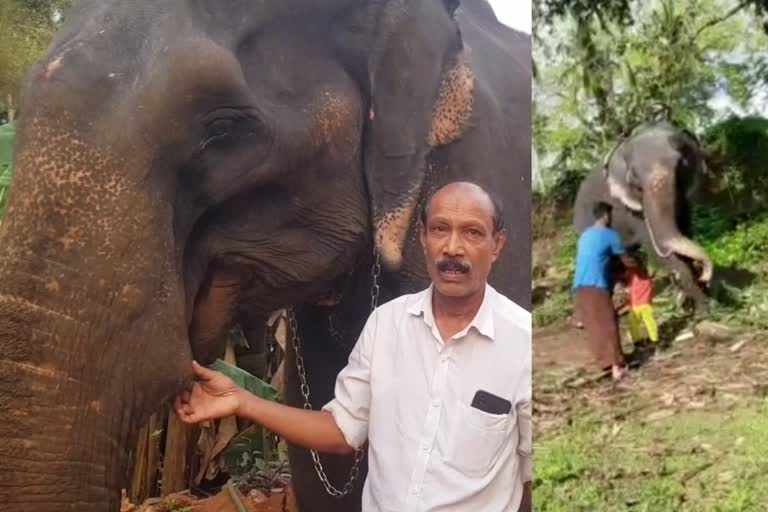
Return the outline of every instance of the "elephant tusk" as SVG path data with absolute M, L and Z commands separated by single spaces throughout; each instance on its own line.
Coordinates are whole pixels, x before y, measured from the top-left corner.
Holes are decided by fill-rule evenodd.
M 609 176 L 607 179 L 607 183 L 609 188 L 609 195 L 623 204 L 629 209 L 638 212 L 643 210 L 642 204 L 637 200 L 631 197 L 625 188 L 616 181 L 613 177 Z

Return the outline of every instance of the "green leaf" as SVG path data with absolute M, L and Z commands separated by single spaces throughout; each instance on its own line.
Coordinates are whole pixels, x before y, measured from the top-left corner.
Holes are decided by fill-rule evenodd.
M 223 373 L 232 379 L 237 385 L 262 398 L 272 401 L 277 401 L 278 394 L 276 389 L 266 382 L 239 368 L 231 365 L 222 360 L 218 359 L 208 368 Z

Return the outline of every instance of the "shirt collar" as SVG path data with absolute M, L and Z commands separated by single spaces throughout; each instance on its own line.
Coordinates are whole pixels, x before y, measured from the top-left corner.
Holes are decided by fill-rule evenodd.
M 495 339 L 495 329 L 493 317 L 493 289 L 490 285 L 486 283 L 483 301 L 478 311 L 473 319 L 464 330 L 458 333 L 453 337 L 460 338 L 466 335 L 470 328 L 474 327 L 480 334 L 488 338 L 492 341 Z M 424 320 L 431 328 L 435 328 L 435 323 L 432 305 L 432 299 L 434 291 L 434 284 L 430 284 L 429 288 L 420 293 L 417 298 L 408 309 L 409 313 L 419 317 L 422 313 Z

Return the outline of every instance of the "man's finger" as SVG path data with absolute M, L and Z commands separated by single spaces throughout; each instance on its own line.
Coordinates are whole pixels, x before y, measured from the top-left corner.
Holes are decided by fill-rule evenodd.
M 176 413 L 179 418 L 183 418 L 185 415 L 183 411 L 183 405 L 179 396 L 175 400 L 174 405 L 174 409 Z
M 194 373 L 198 380 L 207 381 L 212 379 L 216 377 L 219 373 L 204 367 L 193 360 L 193 367 Z

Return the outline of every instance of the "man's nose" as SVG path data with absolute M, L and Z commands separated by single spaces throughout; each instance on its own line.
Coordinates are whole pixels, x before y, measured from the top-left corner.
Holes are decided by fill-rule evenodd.
M 446 245 L 445 244 L 444 250 L 445 254 L 451 256 L 459 256 L 463 255 L 464 249 L 463 245 L 463 241 L 459 233 L 453 231 L 450 235 Z

